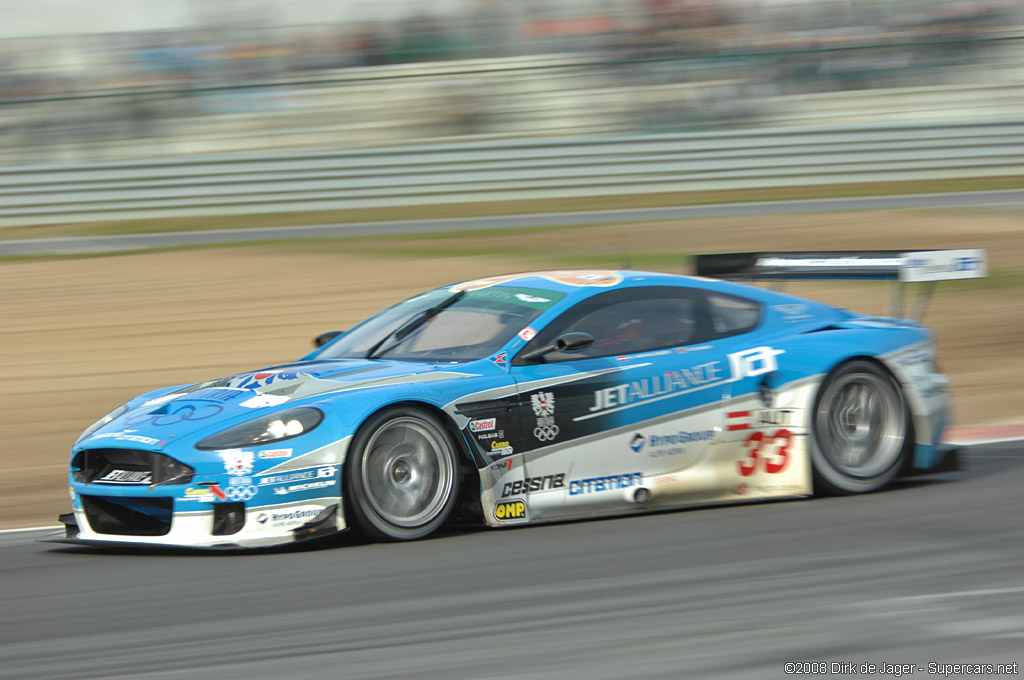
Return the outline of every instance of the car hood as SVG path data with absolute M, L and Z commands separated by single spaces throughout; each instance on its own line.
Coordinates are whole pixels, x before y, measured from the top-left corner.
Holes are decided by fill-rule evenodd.
M 267 401 L 296 400 L 330 393 L 395 384 L 404 384 L 414 382 L 430 382 L 463 377 L 468 374 L 461 370 L 464 365 L 456 364 L 417 363 L 359 359 L 342 359 L 321 361 L 299 362 L 241 374 L 204 384 L 204 389 L 249 390 L 265 396 Z
M 77 443 L 95 446 L 106 440 L 112 446 L 155 445 L 167 440 L 213 431 L 253 418 L 289 408 L 326 395 L 402 384 L 435 382 L 469 377 L 475 374 L 464 371 L 465 364 L 439 364 L 357 359 L 307 361 L 272 367 L 142 396 L 128 403 L 129 410 Z

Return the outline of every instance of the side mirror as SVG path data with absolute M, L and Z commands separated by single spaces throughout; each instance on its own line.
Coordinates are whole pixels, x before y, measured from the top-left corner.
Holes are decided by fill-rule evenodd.
M 555 344 L 557 351 L 565 353 L 571 353 L 583 350 L 593 344 L 594 339 L 590 334 L 582 332 L 568 332 L 556 339 Z
M 538 348 L 522 356 L 523 361 L 530 361 L 541 358 L 550 353 L 556 351 L 563 353 L 571 353 L 580 351 L 588 347 L 593 344 L 594 338 L 589 334 L 581 332 L 567 332 L 560 336 L 552 343 Z
M 344 333 L 346 331 L 334 330 L 323 333 L 317 336 L 313 341 L 314 346 L 318 348 L 328 343 L 338 336 Z

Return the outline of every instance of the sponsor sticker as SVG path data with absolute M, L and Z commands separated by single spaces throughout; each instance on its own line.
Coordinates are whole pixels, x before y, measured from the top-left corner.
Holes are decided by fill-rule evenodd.
M 653 457 L 686 453 L 686 444 L 697 442 L 703 442 L 711 440 L 714 436 L 714 430 L 705 430 L 692 432 L 682 430 L 669 434 L 653 434 L 645 435 L 639 432 L 634 435 L 629 444 L 630 449 L 637 453 L 647 449 L 647 455 Z
M 676 353 L 681 354 L 698 351 L 702 351 L 712 349 L 713 345 L 700 345 L 702 346 L 682 347 L 675 348 L 672 350 Z
M 523 278 L 537 277 L 572 286 L 592 286 L 607 287 L 615 285 L 623 280 L 622 275 L 615 271 L 607 270 L 565 270 L 555 271 L 528 272 L 491 277 L 464 282 L 451 287 L 452 292 L 479 290 L 507 282 Z
M 542 297 L 530 295 L 522 293 L 518 293 L 514 296 L 518 299 L 524 302 L 533 303 L 543 303 L 550 302 L 550 299 Z
M 758 411 L 757 420 L 758 424 L 763 427 L 778 426 L 793 426 L 796 424 L 795 411 L 790 409 L 763 409 Z
M 222 402 L 226 402 L 231 401 L 245 394 L 248 391 L 238 388 L 223 387 L 219 388 L 209 388 L 190 393 L 189 400 L 206 400 Z
M 129 470 L 115 469 L 109 471 L 98 480 L 99 482 L 129 484 L 150 484 L 152 480 L 152 472 L 148 470 Z
M 899 271 L 899 280 L 905 282 L 920 282 L 983 277 L 987 275 L 987 255 L 985 249 L 960 249 L 962 250 L 922 251 L 903 253 L 906 259 Z
M 486 419 L 482 419 L 474 420 L 469 423 L 469 429 L 475 433 L 488 432 L 496 429 L 496 418 L 488 418 Z
M 909 367 L 928 362 L 930 359 L 930 354 L 925 351 L 908 354 L 901 357 L 897 360 L 898 364 L 905 367 Z
M 292 526 L 307 523 L 313 519 L 322 512 L 321 508 L 307 506 L 289 510 L 281 511 L 268 511 L 260 512 L 256 517 L 257 523 L 264 526 L 283 527 Z
M 495 519 L 505 522 L 510 521 L 526 521 L 528 517 L 527 513 L 528 511 L 526 503 L 522 500 L 501 501 L 495 506 L 494 515 Z
M 94 435 L 92 439 L 97 439 L 112 438 L 121 441 L 130 441 L 150 445 L 156 445 L 159 440 L 154 438 L 131 434 L 138 431 L 134 429 L 126 429 L 121 431 Z
M 498 459 L 513 455 L 514 450 L 509 441 L 505 440 L 496 440 L 491 442 L 491 449 L 490 454 L 492 459 Z
M 215 498 L 214 494 L 206 487 L 190 487 L 185 490 L 183 500 L 210 503 L 214 502 Z
M 633 473 L 574 480 L 570 483 L 569 492 L 572 496 L 584 494 L 596 493 L 638 486 L 642 483 L 642 473 Z
M 777 356 L 785 353 L 767 345 L 728 354 L 728 374 L 722 362 L 713 361 L 691 367 L 665 371 L 661 374 L 616 385 L 593 392 L 593 404 L 588 408 L 589 414 L 576 417 L 577 421 L 624 409 L 643 402 L 670 397 L 691 390 L 720 385 L 774 372 L 778 369 Z
M 115 438 L 120 441 L 128 441 L 145 444 L 151 446 L 157 444 L 159 440 L 155 438 L 148 437 L 137 435 L 125 435 Z
M 258 486 L 263 486 L 279 484 L 285 484 L 293 482 L 302 482 L 311 481 L 319 479 L 333 479 L 337 472 L 338 466 L 322 466 L 324 467 L 306 469 L 278 474 L 263 476 L 259 478 Z
M 306 491 L 321 489 L 330 487 L 334 484 L 334 480 L 321 480 L 317 481 L 307 482 L 272 488 L 275 495 L 286 495 Z
M 513 466 L 513 458 L 507 458 L 491 464 L 489 469 L 496 472 L 501 472 L 503 473 L 511 470 Z
M 277 449 L 265 450 L 258 453 L 258 457 L 261 459 L 274 459 L 291 458 L 293 449 L 288 448 L 286 449 Z
M 556 475 L 548 475 L 541 477 L 526 478 L 522 480 L 515 481 L 507 483 L 503 486 L 502 498 L 541 491 L 564 488 L 565 473 L 560 473 Z
M 280 369 L 276 369 L 240 375 L 231 379 L 226 387 L 254 390 L 265 387 L 276 381 L 281 382 L 299 379 L 300 375 L 297 371 L 291 371 Z
M 536 331 L 531 327 L 525 327 L 517 334 L 519 338 L 523 340 L 524 342 L 528 342 L 533 339 L 536 335 Z
M 784 426 L 790 426 L 795 425 L 795 411 L 791 409 L 770 409 L 735 411 L 726 413 L 726 431 L 735 431 L 753 429 L 761 427 Z
M 789 303 L 787 304 L 778 304 L 769 306 L 771 309 L 780 313 L 783 317 L 783 323 L 791 323 L 813 319 L 814 315 L 809 312 L 810 306 L 804 303 Z
M 239 403 L 240 406 L 248 408 L 261 408 L 279 405 L 285 403 L 289 400 L 289 396 L 279 395 L 259 394 Z

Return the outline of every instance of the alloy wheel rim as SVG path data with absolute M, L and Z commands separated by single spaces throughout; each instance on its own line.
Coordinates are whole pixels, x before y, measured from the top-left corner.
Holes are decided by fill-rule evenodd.
M 885 472 L 898 460 L 903 445 L 905 425 L 902 417 L 903 405 L 898 393 L 886 378 L 869 373 L 850 373 L 839 377 L 829 384 L 818 405 L 816 416 L 816 433 L 821 450 L 832 465 L 844 474 L 854 477 L 869 478 Z
M 390 524 L 406 528 L 420 526 L 436 517 L 449 500 L 454 472 L 448 445 L 441 433 L 420 419 L 403 416 L 390 421 L 376 431 L 367 443 L 361 466 L 362 476 L 369 503 L 376 514 Z

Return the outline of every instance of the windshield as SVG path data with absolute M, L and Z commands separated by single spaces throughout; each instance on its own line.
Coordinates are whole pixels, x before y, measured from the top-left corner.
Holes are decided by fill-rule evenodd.
M 524 287 L 494 286 L 464 293 L 453 300 L 453 292 L 447 288 L 428 292 L 400 303 L 374 316 L 346 333 L 316 358 L 321 359 L 348 358 L 365 358 L 372 349 L 374 356 L 393 360 L 463 362 L 484 358 L 496 352 L 544 311 L 564 297 L 564 293 Z M 427 318 L 420 326 L 408 323 L 443 304 L 443 308 Z M 414 328 L 408 335 L 395 332 L 403 328 Z

